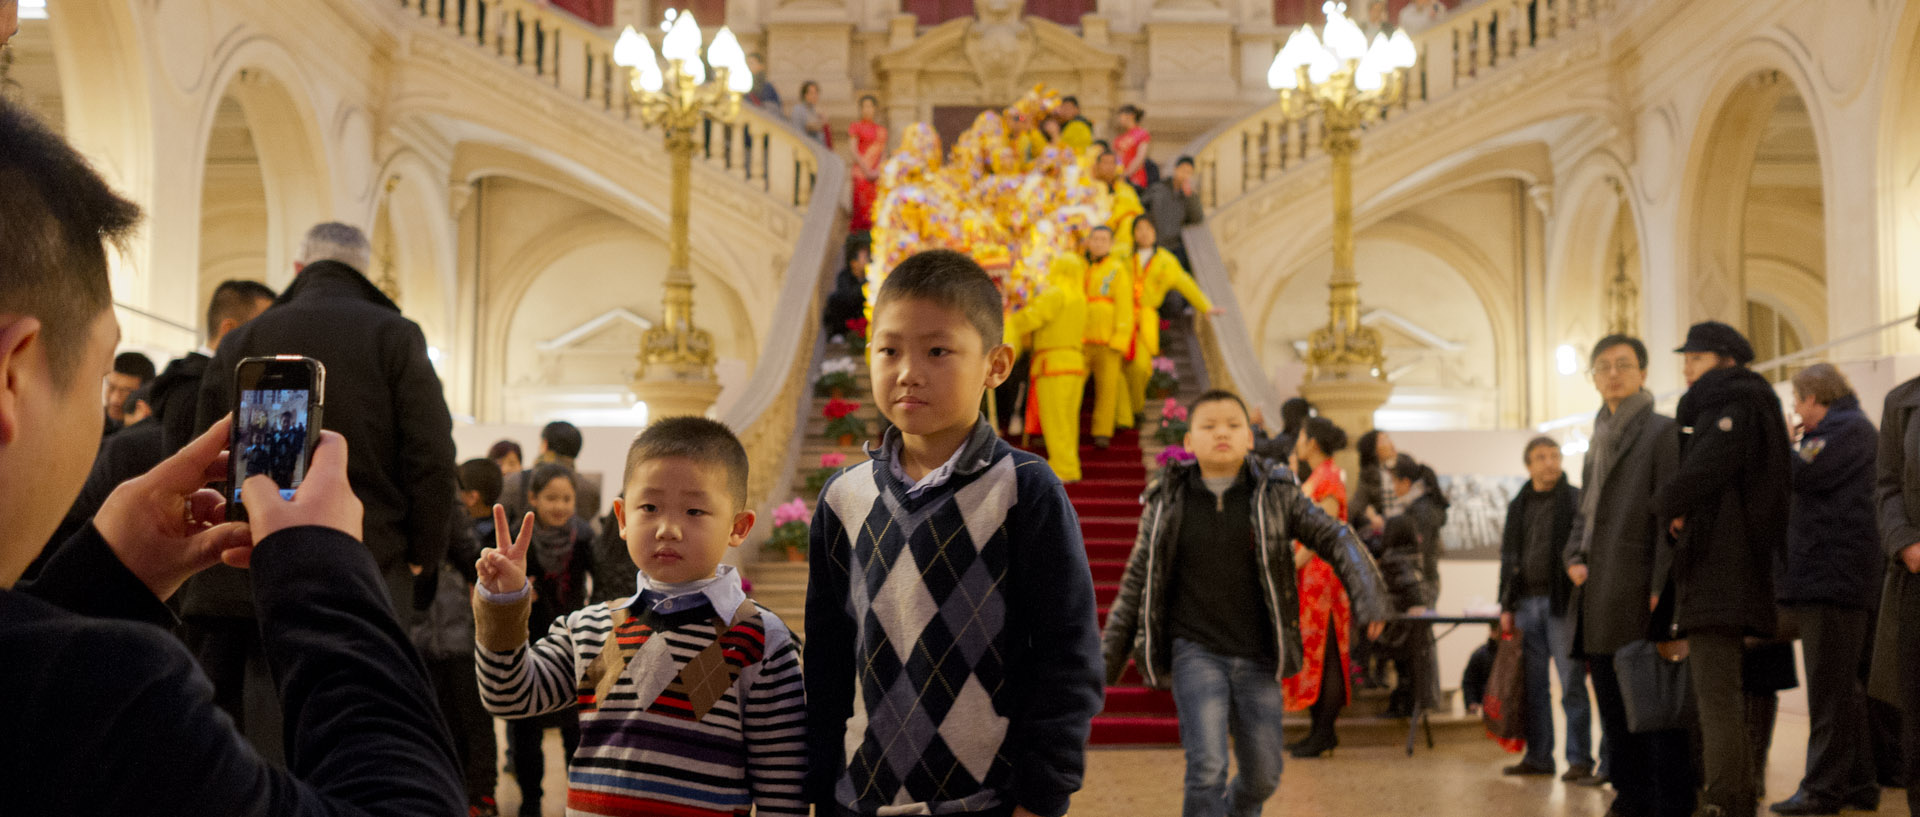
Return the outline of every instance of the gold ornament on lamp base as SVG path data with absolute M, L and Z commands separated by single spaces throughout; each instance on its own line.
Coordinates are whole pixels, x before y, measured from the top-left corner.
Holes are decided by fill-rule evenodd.
M 1296 122 L 1318 114 L 1323 122 L 1324 147 L 1332 164 L 1331 183 L 1333 202 L 1333 273 L 1329 283 L 1329 322 L 1310 334 L 1306 356 L 1307 372 L 1300 392 L 1319 412 L 1355 436 L 1373 428 L 1373 413 L 1392 392 L 1385 373 L 1384 342 L 1379 330 L 1360 324 L 1353 227 L 1352 164 L 1362 129 L 1403 98 L 1407 69 L 1416 64 L 1417 50 L 1403 30 L 1390 37 L 1378 34 L 1370 46 L 1361 28 L 1344 14 L 1344 3 L 1327 2 L 1323 42 L 1306 26 L 1297 29 L 1269 68 L 1269 86 L 1280 92 L 1283 116 Z M 1338 463 L 1351 474 L 1356 473 L 1353 453 L 1347 451 Z
M 728 124 L 739 116 L 741 94 L 752 88 L 752 77 L 738 42 L 727 28 L 722 27 L 708 47 L 706 62 L 713 66 L 713 81 L 709 82 L 699 53 L 702 34 L 692 13 L 668 11 L 660 51 L 668 63 L 663 73 L 650 41 L 628 26 L 615 46 L 615 62 L 630 69 L 630 92 L 643 122 L 662 127 L 671 165 L 669 264 L 662 299 L 662 321 L 642 334 L 633 391 L 648 407 L 649 420 L 676 415 L 704 415 L 721 390 L 714 373 L 715 356 L 712 335 L 694 324 L 689 241 L 691 171 L 695 129 L 708 119 Z

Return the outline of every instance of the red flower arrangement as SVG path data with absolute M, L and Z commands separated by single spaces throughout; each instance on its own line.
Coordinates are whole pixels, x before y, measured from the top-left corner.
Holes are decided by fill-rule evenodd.
M 838 440 L 841 445 L 852 445 L 854 441 L 866 435 L 866 427 L 864 422 L 854 415 L 861 407 L 861 403 L 835 398 L 829 400 L 822 413 L 829 421 L 825 429 L 825 437 Z
M 839 420 L 859 410 L 861 403 L 837 398 L 829 399 L 823 411 L 823 416 L 832 420 Z

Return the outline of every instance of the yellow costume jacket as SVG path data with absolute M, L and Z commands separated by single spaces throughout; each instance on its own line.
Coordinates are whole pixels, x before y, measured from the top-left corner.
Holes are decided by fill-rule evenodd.
M 1086 344 L 1103 344 L 1124 352 L 1131 346 L 1136 314 L 1134 306 L 1134 289 L 1131 271 L 1124 255 L 1111 254 L 1092 265 L 1086 275 L 1085 292 L 1087 304 L 1087 321 L 1085 339 Z
M 1086 334 L 1088 307 L 1083 283 L 1086 271 L 1086 263 L 1077 255 L 1059 255 L 1051 262 L 1047 287 L 1006 320 L 1006 342 L 1018 346 L 1026 334 L 1033 333 L 1031 368 L 1032 376 L 1085 375 L 1087 370 L 1082 347 Z
M 1135 353 L 1152 357 L 1160 354 L 1160 324 L 1158 312 L 1169 291 L 1177 290 L 1202 313 L 1213 309 L 1211 302 L 1170 252 L 1156 247 L 1143 265 L 1137 256 L 1132 260 L 1135 273 L 1136 307 L 1137 312 L 1136 327 L 1138 342 Z

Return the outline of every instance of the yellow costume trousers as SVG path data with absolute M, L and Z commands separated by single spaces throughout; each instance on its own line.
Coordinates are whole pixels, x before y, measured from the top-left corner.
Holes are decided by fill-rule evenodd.
M 1089 371 L 1094 383 L 1095 401 L 1092 413 L 1090 432 L 1093 437 L 1112 437 L 1116 427 L 1131 428 L 1133 421 L 1129 398 L 1126 397 L 1121 353 L 1105 344 L 1089 344 L 1085 348 Z
M 1141 352 L 1132 360 L 1124 362 L 1123 366 L 1127 383 L 1127 395 L 1130 402 L 1129 411 L 1134 414 L 1144 413 L 1146 409 L 1146 390 L 1153 371 L 1151 358 Z
M 1042 376 L 1035 378 L 1031 399 L 1036 400 L 1050 466 L 1060 480 L 1068 482 L 1081 480 L 1081 465 L 1078 453 L 1080 429 L 1080 411 L 1085 380 L 1081 374 Z

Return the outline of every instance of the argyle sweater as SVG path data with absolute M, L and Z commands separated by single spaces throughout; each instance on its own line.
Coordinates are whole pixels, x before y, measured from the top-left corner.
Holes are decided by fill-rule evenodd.
M 1063 487 L 1042 458 L 1010 448 L 982 421 L 963 448 L 947 481 L 912 497 L 890 465 L 891 443 L 872 453 L 874 460 L 843 470 L 825 485 L 811 529 L 806 688 L 809 705 L 809 797 L 820 815 L 951 814 L 1024 807 L 1044 817 L 1062 815 L 1081 783 L 1090 722 L 1103 702 L 1102 671 L 1092 583 L 1078 522 Z
M 593 605 L 555 620 L 547 636 L 529 647 L 526 641 L 527 599 L 502 604 L 475 597 L 478 642 L 474 659 L 486 710 L 506 718 L 527 717 L 579 706 L 581 741 L 568 771 L 568 814 L 578 815 L 701 817 L 808 814 L 800 793 L 805 770 L 805 711 L 798 648 L 781 619 L 745 597 L 737 572 L 730 573 L 709 590 L 642 605 L 639 596 Z M 608 633 L 614 634 L 615 649 L 607 649 Z

